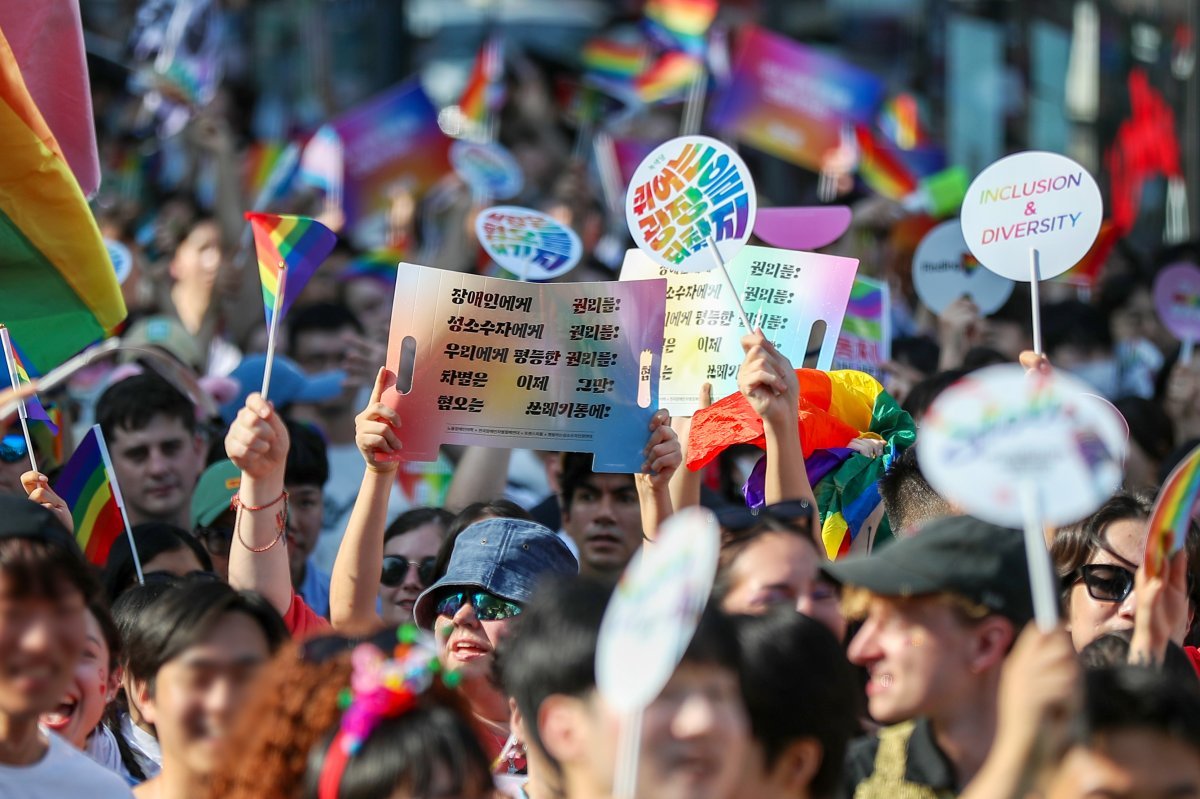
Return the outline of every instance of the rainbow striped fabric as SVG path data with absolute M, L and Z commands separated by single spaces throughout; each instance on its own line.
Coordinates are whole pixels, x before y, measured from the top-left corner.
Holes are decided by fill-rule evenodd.
M 702 57 L 705 51 L 705 37 L 719 10 L 718 0 L 648 0 L 644 12 L 647 34 L 665 48 L 682 50 L 695 57 Z
M 485 124 L 489 115 L 498 110 L 503 103 L 504 89 L 502 81 L 503 61 L 503 52 L 501 38 L 493 36 L 486 41 L 479 51 L 466 87 L 458 102 L 458 106 L 464 117 L 480 127 Z
M 896 154 L 890 151 L 883 142 L 879 141 L 869 128 L 863 125 L 855 125 L 855 131 L 859 152 L 858 172 L 870 188 L 882 196 L 895 200 L 900 200 L 914 192 L 918 186 L 918 179 Z
M 1168 557 L 1183 547 L 1188 529 L 1192 523 L 1197 502 L 1200 497 L 1200 446 L 1190 452 L 1172 472 L 1163 485 L 1151 514 L 1145 562 L 1151 577 L 1161 573 Z
M 586 43 L 581 54 L 584 71 L 594 76 L 618 80 L 631 80 L 642 72 L 647 61 L 648 52 L 644 42 L 624 42 L 606 38 L 595 38 Z
M 82 440 L 60 474 L 54 489 L 71 510 L 74 523 L 76 540 L 90 563 L 104 567 L 113 542 L 124 532 L 124 523 L 104 462 L 99 426 L 94 426 Z
M 635 78 L 634 87 L 637 97 L 644 103 L 653 103 L 681 96 L 685 93 L 694 81 L 703 74 L 703 62 L 699 58 L 680 51 L 664 53 L 647 71 Z
M 58 142 L 30 96 L 11 48 L 0 32 L 0 186 L 0 319 L 25 346 L 26 364 L 44 373 L 90 344 L 108 335 L 125 318 L 126 308 L 99 229 Z
M 267 324 L 271 325 L 282 271 L 286 268 L 283 295 L 280 299 L 280 316 L 284 315 L 316 270 L 334 248 L 337 238 L 335 234 L 316 220 L 306 217 L 249 212 L 245 216 L 251 223 L 255 242 Z
M 915 442 L 916 430 L 912 419 L 872 376 L 862 372 L 846 370 L 828 372 L 801 368 L 796 372 L 800 387 L 799 431 L 807 471 L 817 499 L 822 523 L 822 538 L 831 560 L 845 554 L 880 501 L 878 481 L 896 457 Z M 687 468 L 697 471 L 718 456 L 725 448 L 738 444 L 751 444 L 765 450 L 766 442 L 763 423 L 741 394 L 737 392 L 694 414 L 689 440 Z M 866 437 L 884 441 L 885 447 L 882 456 L 874 459 L 847 448 L 853 439 Z M 765 469 L 756 469 L 758 484 L 748 483 L 745 493 L 749 504 L 763 503 L 762 476 Z M 886 516 L 875 535 L 877 543 L 892 536 Z
M 59 428 L 52 419 L 35 394 L 24 401 L 29 420 L 42 422 L 46 424 L 54 436 L 58 436 Z M 16 342 L 10 334 L 9 340 L 12 347 L 15 369 L 19 383 L 27 384 L 31 382 L 31 377 L 40 376 L 36 371 L 29 371 L 28 360 L 22 353 Z M 10 381 L 8 369 L 4 368 L 0 373 L 0 388 L 5 388 L 9 386 Z

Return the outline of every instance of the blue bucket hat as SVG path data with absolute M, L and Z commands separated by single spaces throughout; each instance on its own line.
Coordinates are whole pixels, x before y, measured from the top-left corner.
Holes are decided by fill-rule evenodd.
M 295 402 L 306 403 L 321 403 L 337 398 L 342 392 L 347 373 L 342 370 L 332 370 L 309 376 L 289 358 L 276 354 L 274 360 L 270 398 L 280 408 Z M 245 356 L 229 376 L 239 383 L 239 391 L 235 398 L 220 407 L 221 415 L 226 424 L 232 423 L 250 393 L 260 390 L 267 360 L 263 353 Z
M 535 522 L 508 518 L 494 518 L 475 523 L 465 528 L 456 540 L 445 575 L 420 594 L 414 606 L 414 617 L 419 628 L 430 630 L 435 616 L 435 598 L 448 587 L 481 588 L 497 596 L 520 605 L 526 604 L 532 597 L 537 582 L 548 574 L 568 576 L 578 574 L 579 564 L 566 545 L 551 530 Z

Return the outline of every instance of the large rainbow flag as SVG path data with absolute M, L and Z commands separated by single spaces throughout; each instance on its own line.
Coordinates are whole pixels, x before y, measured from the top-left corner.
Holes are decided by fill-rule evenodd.
M 0 256 L 0 319 L 24 345 L 31 365 L 42 373 L 62 362 L 86 346 L 108 335 L 125 317 L 126 311 L 116 276 L 94 218 L 59 145 L 29 93 L 10 46 L 0 32 Z
M 280 316 L 283 317 L 312 275 L 334 248 L 337 238 L 335 234 L 316 220 L 306 217 L 248 212 L 245 216 L 251 223 L 256 247 L 267 325 L 271 325 L 282 270 L 286 267 L 287 272 L 280 307 Z
M 89 562 L 101 567 L 105 565 L 113 542 L 125 531 L 124 521 L 104 462 L 102 434 L 98 426 L 94 426 L 79 444 L 71 458 L 63 468 L 54 489 L 71 510 L 74 523 L 76 540 Z

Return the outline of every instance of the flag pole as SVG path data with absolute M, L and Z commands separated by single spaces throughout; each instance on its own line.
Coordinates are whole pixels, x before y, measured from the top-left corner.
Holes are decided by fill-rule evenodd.
M 729 289 L 741 322 L 742 322 L 748 334 L 754 332 L 736 287 L 733 282 L 723 258 L 717 248 L 715 237 L 710 233 L 706 239 L 714 261 L 724 279 L 726 285 Z
M 279 264 L 279 277 L 270 326 L 269 330 L 268 341 L 261 394 L 264 400 L 267 399 L 276 345 L 277 333 L 285 289 L 287 270 L 286 264 L 282 260 Z
M 3 347 L 3 352 L 9 375 L 10 384 L 14 390 L 19 388 L 21 384 L 17 373 L 15 356 L 9 332 L 6 326 L 0 324 L 0 343 Z M 19 418 L 26 445 L 31 467 L 34 472 L 39 471 L 29 430 L 28 415 L 25 398 L 21 398 L 18 407 Z
M 144 576 L 134 537 L 131 528 L 116 474 L 100 425 L 96 424 L 92 428 L 95 433 L 106 473 L 110 485 L 123 522 L 130 547 L 137 578 L 140 585 L 144 585 Z

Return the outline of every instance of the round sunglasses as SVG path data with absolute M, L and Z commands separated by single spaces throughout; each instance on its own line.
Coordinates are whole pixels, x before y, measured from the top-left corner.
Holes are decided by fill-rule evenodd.
M 437 615 L 453 618 L 466 603 L 471 605 L 478 621 L 495 621 L 513 618 L 521 613 L 521 606 L 483 590 L 469 592 L 459 591 L 445 595 L 435 605 Z
M 412 561 L 400 556 L 384 556 L 382 563 L 381 584 L 388 587 L 396 587 L 402 585 L 408 574 L 410 568 L 415 567 L 418 578 L 422 586 L 429 586 L 434 580 L 436 561 L 436 557 L 427 557 L 417 561 Z

